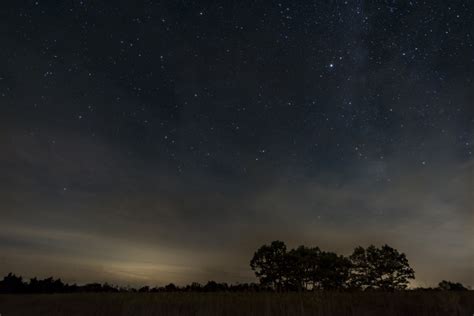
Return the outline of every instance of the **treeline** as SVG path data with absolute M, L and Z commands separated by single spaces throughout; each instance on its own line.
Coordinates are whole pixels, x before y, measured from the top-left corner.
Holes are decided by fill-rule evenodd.
M 409 265 L 406 255 L 387 245 L 380 247 L 370 246 L 366 248 L 358 247 L 348 257 L 331 252 L 323 251 L 317 247 L 300 246 L 289 251 L 283 241 L 274 241 L 269 245 L 264 245 L 257 250 L 249 263 L 260 283 L 253 283 L 231 284 L 209 281 L 205 284 L 194 283 L 184 286 L 178 286 L 172 283 L 161 287 L 146 287 L 137 288 L 113 286 L 109 284 L 93 283 L 82 285 L 64 283 L 61 279 L 55 279 L 51 277 L 44 279 L 32 278 L 27 282 L 20 276 L 10 273 L 0 281 L 0 293 L 67 293 L 90 292 L 238 292 L 281 291 L 350 290 L 379 290 L 390 291 L 406 289 L 409 281 L 415 277 L 413 269 Z M 446 290 L 459 291 L 468 289 L 461 284 L 448 281 L 441 281 L 435 290 Z
M 71 284 L 64 283 L 61 279 L 55 279 L 52 277 L 41 279 L 33 278 L 26 282 L 23 278 L 12 273 L 10 273 L 0 281 L 0 293 L 6 294 L 51 293 L 60 293 L 107 292 L 111 293 L 118 292 L 138 292 L 142 293 L 149 292 L 248 292 L 271 291 L 273 289 L 254 283 L 248 283 L 234 284 L 220 283 L 213 281 L 209 281 L 205 284 L 194 282 L 192 284 L 184 286 L 178 286 L 172 283 L 161 287 L 152 287 L 146 286 L 138 288 L 128 287 L 121 287 L 108 284 L 95 283 L 91 283 L 83 285 Z
M 82 285 L 62 283 L 61 279 L 55 279 L 51 277 L 43 279 L 32 278 L 28 282 L 24 281 L 23 277 L 10 273 L 0 281 L 0 294 L 40 294 L 63 293 L 117 293 L 121 292 L 126 293 L 148 293 L 171 292 L 275 292 L 275 288 L 255 283 L 248 283 L 234 284 L 220 283 L 213 281 L 209 281 L 205 284 L 195 283 L 183 286 L 178 286 L 172 283 L 161 287 L 152 287 L 146 286 L 138 288 L 113 286 L 109 284 L 91 283 Z M 437 290 L 464 291 L 469 290 L 461 284 L 447 281 L 441 281 L 437 288 L 419 288 L 414 290 Z

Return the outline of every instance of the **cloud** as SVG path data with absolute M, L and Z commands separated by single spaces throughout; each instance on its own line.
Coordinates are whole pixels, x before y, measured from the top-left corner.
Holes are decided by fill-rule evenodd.
M 352 172 L 342 175 L 334 169 L 312 176 L 302 174 L 293 178 L 275 173 L 260 173 L 260 178 L 250 176 L 235 183 L 223 183 L 219 175 L 190 173 L 184 178 L 166 169 L 166 164 L 155 164 L 127 153 L 127 149 L 86 135 L 59 133 L 49 130 L 38 136 L 35 141 L 17 131 L 12 131 L 2 159 L 3 176 L 0 245 L 7 250 L 3 255 L 5 274 L 9 269 L 24 274 L 54 274 L 70 280 L 103 280 L 128 284 L 204 281 L 210 279 L 229 281 L 253 281 L 248 262 L 256 247 L 275 239 L 285 240 L 292 247 L 300 244 L 315 245 L 348 255 L 355 246 L 387 243 L 406 253 L 417 272 L 418 282 L 431 285 L 437 283 L 440 277 L 473 284 L 473 218 L 471 189 L 473 162 L 460 164 L 451 156 L 439 157 L 424 165 L 411 161 L 404 155 L 395 155 L 386 160 L 358 164 Z M 57 143 L 53 146 L 46 142 L 54 133 Z M 74 274 L 80 270 L 81 278 Z

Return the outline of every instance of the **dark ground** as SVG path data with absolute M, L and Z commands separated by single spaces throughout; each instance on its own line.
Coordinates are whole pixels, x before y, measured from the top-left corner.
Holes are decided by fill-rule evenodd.
M 50 316 L 59 315 L 69 316 L 80 315 L 230 315 L 322 315 L 326 316 L 337 315 L 392 316 L 396 315 L 405 316 L 415 315 L 420 316 L 435 316 L 439 315 L 454 316 L 474 316 L 474 291 L 465 292 L 414 291 L 410 292 L 389 293 L 373 292 L 341 293 L 332 292 L 316 293 L 203 293 L 101 293 L 65 294 L 7 295 L 0 295 L 0 316 L 29 315 L 41 316 L 46 315 Z

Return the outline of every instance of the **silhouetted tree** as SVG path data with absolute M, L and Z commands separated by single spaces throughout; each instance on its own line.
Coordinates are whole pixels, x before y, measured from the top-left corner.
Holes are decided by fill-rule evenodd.
M 287 279 L 284 272 L 287 264 L 286 247 L 285 243 L 281 241 L 274 241 L 269 245 L 264 245 L 257 250 L 250 262 L 250 267 L 254 270 L 256 275 L 259 280 L 261 285 L 266 286 L 270 286 L 278 290 L 283 290 Z
M 36 277 L 31 279 L 30 280 L 28 287 L 28 292 L 35 293 L 41 293 L 42 291 L 42 287 L 40 282 Z
M 469 289 L 465 287 L 460 283 L 456 283 L 444 280 L 438 284 L 438 289 L 442 290 L 453 291 L 466 291 Z
M 102 284 L 98 283 L 91 283 L 81 286 L 81 291 L 88 292 L 103 292 Z
M 178 288 L 175 284 L 171 283 L 170 283 L 163 288 L 167 291 L 174 292 L 172 291 L 177 291 L 178 289 Z
M 197 282 L 193 282 L 193 283 L 190 284 L 192 285 L 188 285 L 187 288 L 188 291 L 198 292 L 202 291 L 202 286 L 201 284 Z
M 349 258 L 351 262 L 352 266 L 350 270 L 350 286 L 355 288 L 370 289 L 379 289 L 388 290 L 405 289 L 409 283 L 409 279 L 414 279 L 414 270 L 409 266 L 408 261 L 404 253 L 400 253 L 395 249 L 387 245 L 377 248 L 372 245 L 365 249 L 361 247 L 357 247 Z
M 8 275 L 4 277 L 2 281 L 0 281 L 0 293 L 24 293 L 26 290 L 26 285 L 23 281 L 22 277 L 20 276 L 16 276 L 15 274 L 9 273 Z
M 218 292 L 227 291 L 228 289 L 228 284 L 226 283 L 218 283 L 214 281 L 208 281 L 207 284 L 202 287 L 202 290 L 206 292 Z
M 111 285 L 107 283 L 104 283 L 102 286 L 102 291 L 105 292 L 117 292 L 120 290 L 115 286 Z
M 314 281 L 316 276 L 319 263 L 319 257 L 321 253 L 320 248 L 310 248 L 303 246 L 299 246 L 298 248 L 290 250 L 286 255 L 285 264 L 283 273 L 286 277 L 285 288 L 292 290 L 303 290 L 316 287 Z
M 347 287 L 347 283 L 349 279 L 351 264 L 350 260 L 342 255 L 338 255 L 332 252 L 320 252 L 317 259 L 317 265 L 313 275 L 313 282 L 316 288 L 327 290 L 342 289 Z

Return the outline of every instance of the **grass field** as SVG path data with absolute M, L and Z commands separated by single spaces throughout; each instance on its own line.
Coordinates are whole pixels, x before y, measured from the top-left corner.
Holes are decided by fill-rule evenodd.
M 106 293 L 14 295 L 0 295 L 0 316 L 26 315 L 45 316 L 62 315 L 66 316 L 83 315 L 206 315 L 319 315 L 329 316 L 333 315 L 404 316 L 414 315 L 419 316 L 434 316 L 438 315 L 461 316 L 474 316 L 474 291 L 464 292 L 439 292 L 435 291 L 425 292 L 412 291 L 414 292 L 386 293 L 375 292 L 341 293 L 330 292 L 310 293 L 192 293 Z

